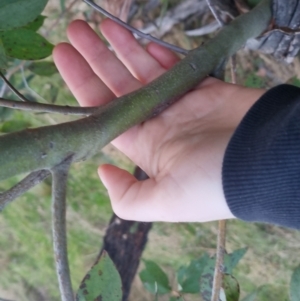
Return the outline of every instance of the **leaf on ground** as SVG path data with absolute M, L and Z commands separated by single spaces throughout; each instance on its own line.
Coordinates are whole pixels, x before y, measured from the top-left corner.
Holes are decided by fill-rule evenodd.
M 198 259 L 194 260 L 191 261 L 188 267 L 182 267 L 178 270 L 177 275 L 177 279 L 178 283 L 180 286 L 180 291 L 183 293 L 199 293 L 200 289 L 200 278 L 202 274 L 207 263 L 210 259 L 208 254 L 204 254 L 203 256 Z
M 223 278 L 223 284 L 222 286 L 224 290 L 226 298 L 226 301 L 237 301 L 239 300 L 240 292 L 240 287 L 238 282 L 236 279 L 236 278 L 229 274 L 225 274 Z
M 144 286 L 147 290 L 153 294 L 165 294 L 171 291 L 171 289 L 169 283 L 168 277 L 164 271 L 154 262 L 152 261 L 144 260 L 145 268 L 145 269 L 140 272 L 139 275 L 142 282 Z
M 7 56 L 19 59 L 26 60 L 35 60 L 42 59 L 50 55 L 51 55 L 53 49 L 53 45 L 47 41 L 47 40 L 37 33 L 33 31 L 26 29 L 21 28 L 18 29 L 2 32 L 0 36 Z
M 0 31 L 8 30 L 24 26 L 25 25 L 37 18 L 44 9 L 48 1 L 49 0 L 0 0 Z
M 299 301 L 300 299 L 300 264 L 293 272 L 291 279 L 290 286 L 290 295 L 291 301 Z
M 36 19 L 22 27 L 23 29 L 27 29 L 32 31 L 36 31 L 43 25 L 44 21 L 46 18 L 45 16 L 39 15 Z
M 38 75 L 43 76 L 50 76 L 58 72 L 58 71 L 54 63 L 52 62 L 34 62 L 30 64 L 29 69 L 29 70 Z
M 77 293 L 76 301 L 120 301 L 122 298 L 122 285 L 120 276 L 114 264 L 106 252 L 104 252 L 96 265 L 94 265 L 84 278 Z

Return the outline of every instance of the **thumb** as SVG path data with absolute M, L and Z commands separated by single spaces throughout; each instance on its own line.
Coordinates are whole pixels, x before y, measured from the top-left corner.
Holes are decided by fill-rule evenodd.
M 107 189 L 111 202 L 113 210 L 118 217 L 127 220 L 143 221 L 145 222 L 157 220 L 163 220 L 164 216 L 161 216 L 162 209 L 159 200 L 156 181 L 152 179 L 148 179 L 143 181 L 139 181 L 131 174 L 129 172 L 112 165 L 104 164 L 98 170 L 99 175 L 104 185 Z

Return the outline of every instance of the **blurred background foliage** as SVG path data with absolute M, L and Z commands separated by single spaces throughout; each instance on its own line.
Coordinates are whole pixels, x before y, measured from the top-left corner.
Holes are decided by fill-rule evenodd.
M 60 300 L 53 260 L 51 236 L 50 205 L 51 184 L 49 179 L 21 197 L 5 209 L 0 216 L 0 298 L 24 301 L 53 301 Z M 257 301 L 281 301 L 288 300 L 288 285 L 293 269 L 299 264 L 300 232 L 275 226 L 262 224 L 249 224 L 236 220 L 230 220 L 228 224 L 228 233 L 227 244 L 228 252 L 248 246 L 248 252 L 235 269 L 234 274 L 240 283 L 242 297 L 258 288 Z M 78 287 L 79 283 L 94 261 L 101 247 L 102 239 L 112 212 L 107 194 L 97 175 L 97 166 L 103 162 L 116 164 L 130 170 L 134 169 L 132 163 L 111 146 L 108 146 L 95 157 L 87 162 L 75 164 L 71 170 L 68 191 L 68 225 L 69 257 L 74 287 Z M 174 224 L 162 223 L 155 223 L 142 258 L 154 261 L 162 267 L 171 280 L 172 287 L 176 287 L 176 270 L 206 253 L 211 255 L 215 252 L 217 227 L 216 223 L 193 224 L 183 223 Z M 75 105 L 76 101 L 52 65 L 47 65 L 40 71 L 33 63 L 10 59 L 6 75 L 14 86 L 31 100 L 35 101 L 68 105 Z M 268 88 L 286 82 L 299 86 L 300 66 L 298 58 L 290 65 L 277 61 L 266 55 L 244 50 L 237 54 L 237 67 L 238 83 L 254 88 Z M 66 26 L 74 19 L 86 19 L 98 33 L 98 26 L 103 18 L 81 1 L 61 0 L 50 0 L 43 14 L 46 18 L 38 33 L 44 36 L 54 45 L 66 40 Z M 138 0 L 134 1 L 118 0 L 104 0 L 97 2 L 117 15 L 122 13 L 129 17 L 130 24 L 142 29 L 155 23 L 157 30 L 161 29 L 159 20 L 168 15 L 175 17 L 174 8 L 182 1 L 176 0 Z M 73 117 L 50 114 L 34 114 L 0 108 L 0 132 L 4 133 L 28 127 L 35 127 L 69 120 Z M 213 21 L 212 16 L 207 12 L 193 14 L 176 23 L 164 34 L 163 39 L 187 49 L 195 47 L 209 37 L 188 37 L 184 31 L 200 27 Z M 153 297 L 143 287 L 138 275 L 134 282 L 130 300 L 153 300 Z M 16 177 L 0 183 L 0 192 L 6 189 L 22 178 Z M 0 93 L 8 98 L 17 99 L 0 80 Z M 185 300 L 199 300 L 198 296 L 186 295 Z M 131 9 L 124 12 L 125 4 L 131 4 Z M 53 58 L 49 57 L 43 61 L 51 64 Z M 158 300 L 168 300 L 166 296 Z M 142 262 L 140 270 L 144 267 Z

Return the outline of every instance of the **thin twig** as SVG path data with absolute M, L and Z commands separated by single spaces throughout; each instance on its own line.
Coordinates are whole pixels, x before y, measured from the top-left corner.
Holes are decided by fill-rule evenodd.
M 20 71 L 21 69 L 21 74 L 23 82 L 25 86 L 31 94 L 43 101 L 46 102 L 48 101 L 45 99 L 31 88 L 28 83 L 26 79 L 24 70 L 24 66 L 21 66 Z
M 180 47 L 170 44 L 154 37 L 149 34 L 146 34 L 129 25 L 113 15 L 108 12 L 101 7 L 94 3 L 93 1 L 89 0 L 82 0 L 96 10 L 125 28 L 134 33 L 138 36 L 154 42 L 169 49 L 170 49 L 175 52 L 179 53 L 183 55 L 187 55 L 189 52 L 189 50 L 184 49 Z
M 82 115 L 89 116 L 97 111 L 99 111 L 100 107 L 82 107 L 62 106 L 49 104 L 45 104 L 32 102 L 23 102 L 12 100 L 1 98 L 0 99 L 0 106 L 9 108 L 13 109 L 17 109 L 27 111 L 37 112 L 52 113 L 58 113 L 66 115 Z
M 226 251 L 225 247 L 226 235 L 226 222 L 225 220 L 221 220 L 219 221 L 218 232 L 217 249 L 216 258 L 216 262 L 214 275 L 212 293 L 211 301 L 219 301 L 220 292 L 222 285 L 223 280 L 224 260 L 224 255 Z
M 69 6 L 58 16 L 53 24 L 48 28 L 44 34 L 45 38 L 46 37 L 48 36 L 50 32 L 53 32 L 53 29 L 60 23 L 62 19 L 65 15 L 68 11 L 69 12 L 74 5 L 77 1 L 78 0 L 73 0 L 73 2 L 71 2 Z
M 223 279 L 224 261 L 224 255 L 226 251 L 226 220 L 221 220 L 219 221 L 218 232 L 217 250 L 216 259 L 216 263 L 213 282 L 213 287 L 211 301 L 219 301 L 220 291 L 220 290 L 222 286 Z M 232 84 L 236 84 L 237 80 L 236 71 L 236 55 L 234 55 L 230 57 L 231 80 Z
M 222 27 L 226 24 L 224 22 L 221 18 L 217 12 L 217 11 L 214 4 L 212 4 L 212 0 L 206 0 L 208 6 L 215 19 L 216 19 L 220 26 L 221 27 Z
M 0 193 L 0 212 L 10 203 L 18 197 L 27 191 L 41 182 L 47 177 L 51 174 L 48 170 L 39 170 L 41 171 L 36 171 L 31 173 L 27 176 L 24 179 L 8 190 L 2 193 Z
M 0 74 L 0 76 L 10 89 L 10 90 L 18 96 L 22 101 L 26 102 L 30 102 L 30 100 L 29 100 L 14 87 L 4 75 L 1 71 Z
M 215 21 L 202 27 L 196 29 L 184 31 L 187 36 L 202 36 L 214 32 L 220 28 L 220 26 L 219 22 Z
M 66 222 L 66 200 L 67 180 L 69 168 L 72 162 L 73 156 L 69 156 L 68 158 L 51 170 L 52 175 L 53 179 L 52 188 L 52 222 L 53 244 L 54 251 L 56 264 L 56 268 L 59 285 L 61 296 L 62 301 L 74 301 L 74 296 L 71 282 L 69 266 L 68 262 L 67 245 Z

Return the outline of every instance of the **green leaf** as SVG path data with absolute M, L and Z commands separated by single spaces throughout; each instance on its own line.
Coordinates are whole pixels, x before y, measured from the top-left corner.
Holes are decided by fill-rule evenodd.
M 260 3 L 261 0 L 248 0 L 246 1 L 248 5 L 252 8 L 254 7 L 259 3 Z
M 200 289 L 200 278 L 207 263 L 210 259 L 208 255 L 209 254 L 204 255 L 198 259 L 194 260 L 191 261 L 188 267 L 182 267 L 178 270 L 177 275 L 177 279 L 178 283 L 181 287 L 180 291 L 184 293 L 199 293 Z
M 50 76 L 58 72 L 58 71 L 54 63 L 52 62 L 34 62 L 30 64 L 29 69 L 29 70 L 38 75 L 43 76 Z
M 299 301 L 300 299 L 300 264 L 293 272 L 291 279 L 290 286 L 290 295 L 291 301 Z
M 34 20 L 21 28 L 26 29 L 33 31 L 36 31 L 43 25 L 44 21 L 46 18 L 47 17 L 41 15 L 39 16 Z
M 119 301 L 122 299 L 122 285 L 120 276 L 114 264 L 106 252 L 104 251 L 96 265 L 94 265 L 84 278 L 77 293 L 76 301 Z
M 152 261 L 144 260 L 145 267 L 146 268 L 139 273 L 140 278 L 143 283 L 144 287 L 149 291 L 154 294 L 163 294 L 167 293 L 171 291 L 168 278 L 164 271 L 154 262 Z
M 64 12 L 66 8 L 65 5 L 65 0 L 60 0 L 60 3 L 61 11 Z
M 236 250 L 229 254 L 225 254 L 224 259 L 224 273 L 231 274 L 232 274 L 232 271 L 237 265 L 241 259 L 245 254 L 247 252 L 248 248 L 243 248 Z
M 5 30 L 9 30 L 15 28 L 21 27 L 32 21 L 37 18 L 44 9 L 48 1 L 49 0 L 0 0 L 0 30 L 4 31 Z
M 205 301 L 210 301 L 211 299 L 213 282 L 215 266 L 215 257 L 213 258 L 209 258 L 201 276 L 200 281 L 200 291 L 201 295 L 204 300 Z
M 215 255 L 213 258 L 209 258 L 201 276 L 200 281 L 200 292 L 202 296 L 205 301 L 210 301 L 211 297 L 211 296 L 213 281 L 215 266 L 215 260 L 216 262 Z M 244 248 L 236 250 L 235 251 L 229 254 L 225 254 L 224 257 L 224 273 L 231 274 L 233 269 L 234 269 L 240 260 L 245 254 L 247 252 L 247 248 Z
M 22 130 L 27 128 L 31 125 L 26 121 L 20 120 L 11 120 L 3 123 L 1 128 L 1 132 L 5 133 L 9 133 Z
M 244 83 L 244 84 L 246 87 L 255 88 L 260 88 L 264 87 L 265 83 L 265 80 L 261 77 L 253 73 L 252 73 L 248 75 Z
M 255 291 L 251 293 L 241 300 L 242 301 L 255 301 L 257 297 L 258 293 L 258 291 Z
M 224 290 L 226 297 L 226 301 L 237 301 L 239 300 L 240 292 L 240 287 L 238 282 L 236 279 L 236 278 L 229 274 L 225 274 L 223 280 L 223 284 L 222 286 Z
M 6 69 L 7 63 L 7 58 L 3 44 L 1 38 L 0 39 L 0 70 Z
M 53 45 L 49 43 L 46 39 L 39 35 L 39 34 L 27 29 L 16 29 L 14 30 L 6 31 L 1 33 L 0 36 L 2 38 L 3 46 L 7 55 L 7 56 L 19 59 L 30 60 L 35 60 L 44 58 L 52 54 Z
M 0 107 L 0 121 L 4 121 L 10 118 L 13 113 L 13 111 L 15 110 L 4 107 Z

